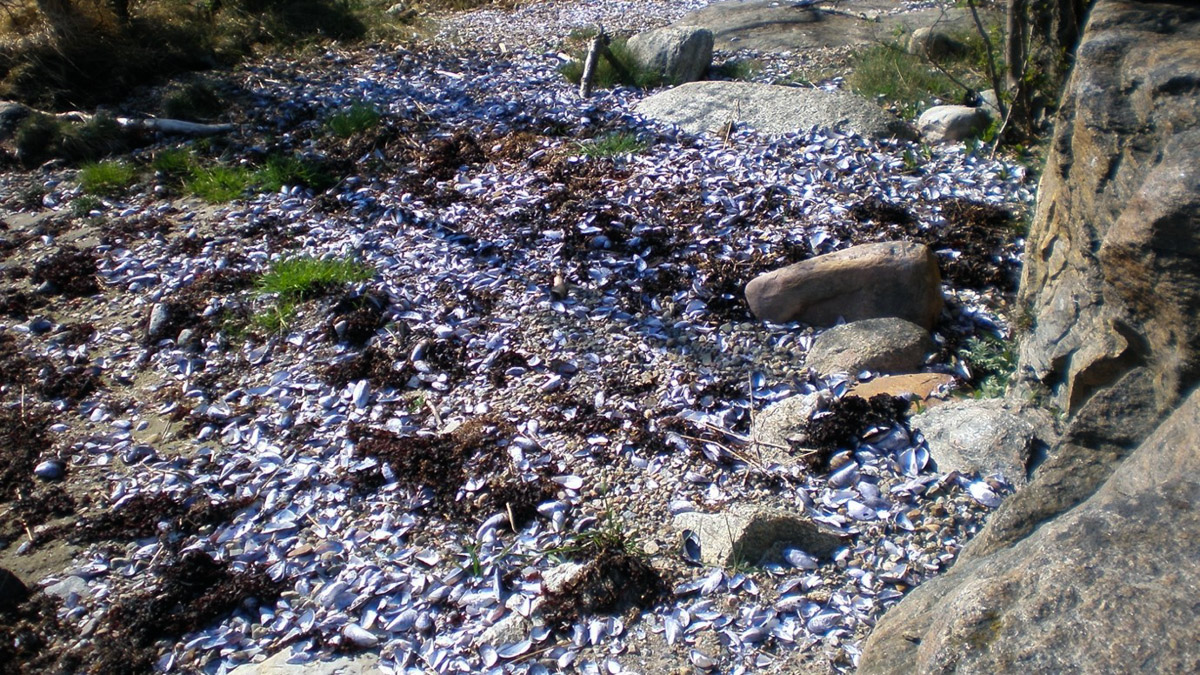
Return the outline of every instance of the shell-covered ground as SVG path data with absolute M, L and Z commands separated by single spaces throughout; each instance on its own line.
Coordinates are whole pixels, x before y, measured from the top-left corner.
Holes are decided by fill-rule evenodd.
M 837 130 L 813 129 L 776 139 L 741 129 L 727 139 L 689 136 L 639 119 L 630 110 L 647 93 L 622 87 L 582 101 L 557 71 L 559 54 L 509 44 L 334 50 L 299 61 L 263 60 L 219 76 L 237 132 L 201 141 L 162 138 L 128 156 L 143 168 L 168 147 L 182 146 L 211 162 L 256 164 L 280 154 L 312 161 L 337 180 L 321 193 L 297 185 L 215 206 L 189 196 L 170 176 L 148 170 L 132 189 L 80 213 L 77 171 L 54 166 L 5 173 L 0 365 L 6 457 L 0 469 L 0 565 L 51 584 L 76 584 L 6 631 L 27 631 L 9 655 L 30 670 L 224 672 L 290 646 L 312 658 L 370 649 L 385 669 L 407 672 L 793 672 L 851 668 L 873 621 L 912 587 L 947 566 L 1006 488 L 1000 480 L 935 472 L 921 438 L 892 414 L 864 424 L 847 411 L 843 439 L 823 461 L 768 462 L 750 435 L 753 415 L 786 396 L 826 390 L 833 401 L 847 389 L 845 379 L 819 379 L 802 366 L 814 329 L 756 321 L 748 312 L 740 290 L 756 273 L 858 243 L 898 237 L 929 242 L 939 253 L 948 305 L 935 335 L 943 349 L 927 369 L 968 377 L 956 353 L 967 336 L 1002 329 L 1021 244 L 1016 226 L 1033 196 L 1022 167 L 950 147 L 871 141 Z M 841 534 L 845 545 L 824 559 L 790 549 L 779 564 L 700 566 L 671 517 L 690 511 L 717 513 L 748 505 L 794 510 Z M 354 261 L 368 271 L 367 280 L 322 286 L 298 299 L 282 327 L 268 319 L 281 305 L 255 283 L 282 261 L 305 257 Z M 328 133 L 328 119 L 358 103 L 381 111 L 379 124 L 346 140 Z M 580 579 L 551 594 L 542 581 L 568 561 L 588 566 Z M 636 139 L 634 151 L 608 156 L 589 149 L 618 133 Z M 498 630 L 540 601 L 545 619 L 533 629 Z

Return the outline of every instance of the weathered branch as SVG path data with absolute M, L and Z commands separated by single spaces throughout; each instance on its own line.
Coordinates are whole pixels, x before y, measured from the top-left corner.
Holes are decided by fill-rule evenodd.
M 231 124 L 209 124 L 164 118 L 137 118 L 117 117 L 114 121 L 121 126 L 127 128 L 143 129 L 168 133 L 196 136 L 207 136 L 231 132 L 236 128 Z M 84 123 L 91 121 L 95 115 L 79 111 L 71 111 L 52 115 L 58 119 L 69 121 Z

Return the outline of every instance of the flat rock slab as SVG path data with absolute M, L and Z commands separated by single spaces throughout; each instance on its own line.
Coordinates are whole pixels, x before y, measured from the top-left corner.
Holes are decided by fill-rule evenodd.
M 816 523 L 799 514 L 775 509 L 735 509 L 725 514 L 685 513 L 675 515 L 674 526 L 680 530 L 691 530 L 700 538 L 700 559 L 706 564 L 728 568 L 745 561 L 754 564 L 783 562 L 785 549 L 798 548 L 814 558 L 827 558 L 845 543 L 841 537 L 826 531 Z
M 694 134 L 719 133 L 731 122 L 748 125 L 763 134 L 782 135 L 814 127 L 839 128 L 870 138 L 915 138 L 915 132 L 911 126 L 863 97 L 846 92 L 830 92 L 816 89 L 741 82 L 708 81 L 689 83 L 654 94 L 639 103 L 634 110 L 646 118 L 678 126 L 685 131 Z
M 1054 419 L 1046 411 L 999 398 L 995 399 L 954 401 L 913 416 L 910 420 L 911 428 L 922 431 L 939 472 L 979 473 L 984 476 L 1000 474 L 1012 485 L 1020 487 L 1027 483 L 1027 468 L 1038 447 L 1047 447 L 1054 442 Z
M 847 321 L 887 317 L 903 318 L 927 329 L 932 327 L 943 305 L 938 266 L 933 253 L 925 245 L 899 241 L 865 244 L 818 256 L 756 277 L 747 284 L 744 294 L 755 317 L 777 323 L 797 321 L 820 327 L 835 326 L 841 318 Z
M 863 320 L 833 327 L 816 338 L 806 358 L 805 366 L 823 375 L 841 372 L 855 374 L 865 371 L 888 373 L 901 373 L 916 370 L 936 347 L 928 331 L 913 323 L 902 319 L 889 317 Z
M 973 29 L 973 23 L 968 10 L 961 8 L 920 10 L 911 12 L 893 13 L 902 4 L 895 0 L 856 0 L 852 3 L 842 3 L 842 12 L 827 5 L 823 8 L 798 8 L 791 1 L 758 0 L 750 2 L 735 1 L 715 3 L 684 16 L 674 25 L 706 28 L 713 32 L 716 49 L 727 50 L 750 49 L 772 52 L 855 46 L 869 46 L 891 41 L 898 31 L 909 32 L 923 26 L 934 26 L 951 33 Z M 982 12 L 985 22 L 994 23 L 999 19 L 995 12 Z
M 349 656 L 329 657 L 303 663 L 288 663 L 297 654 L 291 649 L 286 648 L 261 662 L 242 665 L 230 671 L 230 675 L 383 675 L 383 671 L 378 666 L 379 656 L 373 653 L 366 653 Z
M 758 443 L 754 450 L 765 464 L 793 465 L 798 462 L 797 453 L 803 450 L 807 440 L 804 430 L 806 424 L 823 403 L 822 393 L 793 396 L 772 404 L 756 415 L 751 437 Z
M 917 374 L 894 375 L 875 378 L 869 381 L 856 384 L 846 393 L 866 399 L 880 394 L 913 399 L 928 407 L 945 403 L 943 392 L 949 389 L 955 382 L 955 377 L 941 373 L 915 373 Z

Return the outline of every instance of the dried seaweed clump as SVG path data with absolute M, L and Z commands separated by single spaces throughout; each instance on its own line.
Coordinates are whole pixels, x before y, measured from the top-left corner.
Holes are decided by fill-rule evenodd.
M 805 426 L 805 432 L 812 447 L 819 451 L 810 461 L 815 468 L 823 470 L 828 467 L 828 460 L 837 451 L 856 447 L 863 435 L 874 427 L 887 427 L 904 418 L 910 404 L 906 399 L 883 394 L 879 394 L 867 400 L 857 396 L 846 396 L 832 402 L 826 411 L 814 415 Z
M 173 638 L 202 629 L 253 599 L 260 603 L 273 603 L 284 588 L 256 567 L 241 572 L 232 570 L 228 562 L 218 562 L 204 552 L 190 551 L 166 567 L 156 588 L 118 601 L 105 617 L 102 630 L 106 635 L 92 643 L 93 652 L 83 654 L 83 661 L 90 665 L 87 671 L 97 673 L 152 672 L 158 652 L 154 645 L 159 640 Z
M 82 251 L 70 246 L 64 246 L 58 251 L 35 263 L 31 279 L 36 285 L 49 282 L 55 292 L 71 297 L 86 297 L 100 292 L 96 276 L 96 267 L 97 257 L 95 251 L 91 249 Z
M 666 596 L 667 585 L 661 575 L 642 558 L 616 545 L 606 545 L 596 550 L 594 558 L 586 564 L 585 568 L 559 592 L 547 594 L 543 610 L 543 615 L 547 625 L 565 631 L 573 624 L 588 616 L 621 613 L 634 609 L 649 610 Z
M 249 497 L 216 502 L 205 496 L 195 497 L 188 495 L 174 496 L 163 493 L 136 495 L 117 509 L 107 511 L 95 517 L 83 519 L 68 536 L 72 541 L 86 543 L 108 540 L 133 540 L 157 536 L 160 532 L 159 525 L 166 522 L 168 530 L 184 535 L 195 534 L 207 526 L 228 522 L 237 511 L 248 506 L 254 501 Z

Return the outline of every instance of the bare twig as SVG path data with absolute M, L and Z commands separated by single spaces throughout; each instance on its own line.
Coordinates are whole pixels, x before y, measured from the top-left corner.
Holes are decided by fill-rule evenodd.
M 985 47 L 987 58 L 986 63 L 989 79 L 997 96 L 997 104 L 1002 118 L 1006 118 L 1008 114 L 1007 106 L 1001 94 L 1004 90 L 1002 86 L 997 72 L 993 46 L 990 38 L 979 16 L 974 0 L 967 0 L 967 4 L 976 27 Z

